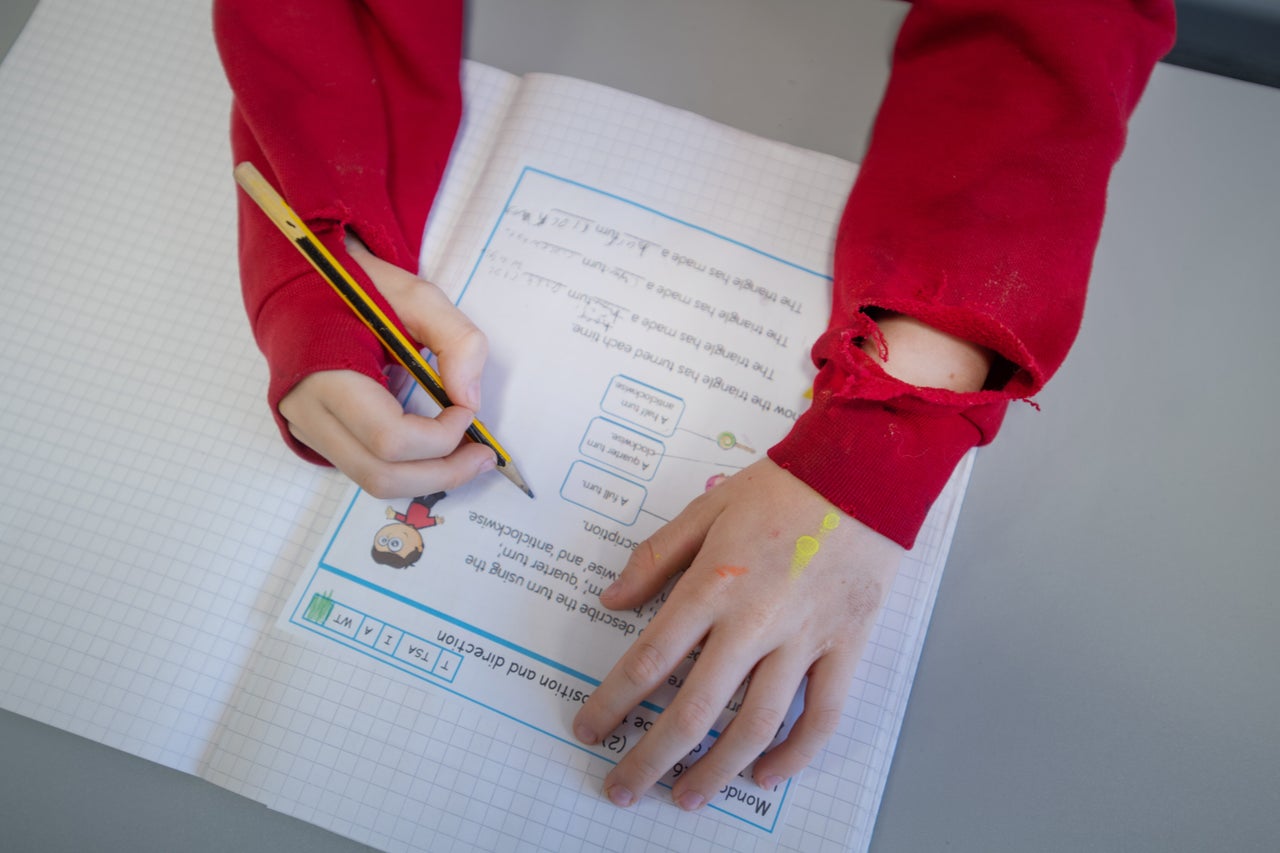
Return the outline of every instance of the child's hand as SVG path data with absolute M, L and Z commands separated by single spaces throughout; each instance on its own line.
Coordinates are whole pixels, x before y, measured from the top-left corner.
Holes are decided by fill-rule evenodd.
M 278 405 L 293 435 L 335 465 L 370 494 L 380 498 L 407 497 L 451 489 L 494 467 L 494 453 L 482 445 L 462 441 L 480 403 L 480 377 L 487 354 L 487 342 L 482 334 L 436 286 L 374 256 L 359 242 L 348 238 L 347 248 L 403 321 L 409 333 L 436 353 L 444 386 L 456 404 L 433 418 L 406 413 L 392 394 L 374 380 L 353 371 L 323 371 L 305 378 Z
M 808 675 L 804 711 L 785 741 L 755 763 L 754 780 L 769 788 L 801 770 L 816 756 L 838 724 L 863 647 L 904 549 L 835 509 L 807 486 L 766 458 L 695 499 L 683 513 L 639 546 L 616 583 L 600 596 L 613 609 L 634 608 L 653 597 L 673 574 L 688 567 L 663 607 L 580 710 L 573 725 L 577 738 L 597 744 L 642 700 L 658 687 L 697 644 L 703 650 L 681 689 L 650 730 L 605 778 L 605 792 L 616 805 L 631 805 L 704 738 L 744 678 L 752 678 L 741 709 L 710 750 L 676 781 L 672 797 L 683 808 L 694 809 L 711 800 L 730 779 L 759 756 L 776 734 L 804 675 Z

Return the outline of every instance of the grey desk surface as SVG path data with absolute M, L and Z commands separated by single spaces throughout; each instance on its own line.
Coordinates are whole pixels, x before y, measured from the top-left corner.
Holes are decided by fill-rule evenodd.
M 1162 66 L 1132 126 L 1129 151 L 1116 173 L 1085 326 L 1068 364 L 1039 401 L 1043 411 L 1014 410 L 999 441 L 980 455 L 940 595 L 873 841 L 874 850 L 1274 850 L 1280 835 L 1280 618 L 1279 482 L 1280 346 L 1273 324 L 1279 315 L 1280 173 L 1273 149 L 1280 134 L 1280 92 Z M 760 133 L 857 159 L 886 76 L 889 44 L 903 10 L 896 4 L 734 2 L 730 0 L 634 3 L 573 0 L 477 1 L 473 5 L 468 51 L 475 58 L 514 70 L 562 71 L 639 92 Z M 193 778 L 0 711 L 0 847 L 16 850 L 349 850 L 357 846 Z M 18 31 L 33 0 L 8 0 L 0 11 L 0 47 Z

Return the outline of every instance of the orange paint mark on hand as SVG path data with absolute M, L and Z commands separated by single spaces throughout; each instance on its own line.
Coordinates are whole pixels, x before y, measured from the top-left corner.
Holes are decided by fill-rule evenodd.
M 744 575 L 749 571 L 746 567 L 736 566 L 720 566 L 715 570 L 720 577 L 725 578 Z

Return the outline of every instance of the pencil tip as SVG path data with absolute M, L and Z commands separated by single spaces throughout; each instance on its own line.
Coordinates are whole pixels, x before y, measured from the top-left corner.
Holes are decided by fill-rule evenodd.
M 516 467 L 513 461 L 508 460 L 506 464 L 499 466 L 498 470 L 523 492 L 531 498 L 535 497 L 533 492 Z

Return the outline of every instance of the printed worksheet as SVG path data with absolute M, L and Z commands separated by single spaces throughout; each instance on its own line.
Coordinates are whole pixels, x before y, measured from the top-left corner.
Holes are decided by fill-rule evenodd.
M 532 500 L 496 472 L 458 490 L 384 502 L 358 490 L 340 515 L 282 619 L 291 626 L 362 653 L 373 660 L 610 761 L 617 761 L 644 733 L 678 688 L 691 660 L 601 743 L 587 749 L 571 737 L 570 722 L 581 704 L 658 610 L 663 596 L 636 610 L 616 612 L 601 607 L 598 594 L 615 578 L 636 546 L 696 496 L 764 456 L 804 409 L 813 374 L 807 348 L 826 322 L 830 283 L 827 276 L 625 198 L 533 168 L 522 170 L 463 288 L 458 305 L 483 325 L 490 342 L 482 419 L 511 454 L 536 496 Z M 744 772 L 710 807 L 767 833 L 776 829 L 789 783 L 763 791 Z M 706 749 L 731 718 L 742 696 L 739 690 L 706 740 L 664 779 L 667 785 Z M 422 392 L 409 388 L 406 405 L 432 411 Z

